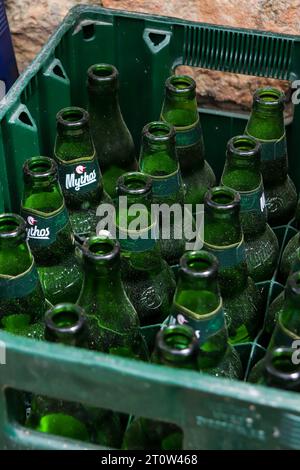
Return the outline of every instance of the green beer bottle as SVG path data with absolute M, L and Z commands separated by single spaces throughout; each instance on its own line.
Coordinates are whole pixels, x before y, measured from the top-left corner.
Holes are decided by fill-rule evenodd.
M 152 356 L 152 362 L 174 368 L 188 369 L 198 371 L 197 359 L 198 347 L 198 340 L 192 328 L 185 325 L 171 325 L 161 329 L 157 335 L 154 352 Z M 141 417 L 134 419 L 128 427 L 124 436 L 122 448 L 128 450 L 181 450 L 183 446 L 183 434 L 180 428 L 174 424 L 157 421 Z
M 298 250 L 300 247 L 300 232 L 298 232 L 290 239 L 285 248 L 283 252 L 280 264 L 279 271 L 279 275 L 280 281 L 285 282 L 291 271 L 297 269 L 299 264 L 298 254 Z
M 94 146 L 89 129 L 89 114 L 83 109 L 76 107 L 69 107 L 61 110 L 57 115 L 57 134 L 54 151 L 54 157 L 58 165 L 58 171 L 60 184 L 62 189 L 74 233 L 83 237 L 95 233 L 98 220 L 96 213 L 99 205 L 103 202 L 110 202 L 110 198 L 106 194 L 103 189 L 102 178 Z
M 239 192 L 240 196 L 240 218 L 245 241 L 245 251 L 249 274 L 255 282 L 263 281 L 271 278 L 275 270 L 279 253 L 279 247 L 277 237 L 271 228 L 267 223 L 267 212 L 265 204 L 264 188 L 260 168 L 260 145 L 256 140 L 248 136 L 236 136 L 229 140 L 227 147 L 227 157 L 221 180 L 221 184 L 231 188 Z
M 120 248 L 118 243 L 104 235 L 102 236 L 93 236 L 85 240 L 82 246 L 82 252 L 84 272 L 84 282 L 77 303 L 85 309 L 90 332 L 90 347 L 100 351 L 129 357 L 147 359 L 147 350 L 139 328 L 140 324 L 136 311 L 126 295 L 121 279 L 120 266 Z
M 224 315 L 222 299 L 220 294 L 217 280 L 218 272 L 218 262 L 215 256 L 205 251 L 190 251 L 185 253 L 180 260 L 179 278 L 169 319 L 169 324 L 186 324 L 192 327 L 196 332 L 199 342 L 198 369 L 216 376 L 222 376 L 230 378 L 242 378 L 242 368 L 238 354 L 228 342 L 228 334 Z
M 82 282 L 82 274 L 75 254 L 74 237 L 60 186 L 58 181 L 57 166 L 54 160 L 47 157 L 37 156 L 26 161 L 23 166 L 24 182 L 24 188 L 21 206 L 21 215 L 26 220 L 29 244 L 35 259 L 41 281 L 47 300 L 54 304 L 64 301 L 76 301 Z
M 185 250 L 185 242 L 183 229 L 182 216 L 177 220 L 176 213 L 171 210 L 173 204 L 180 205 L 179 209 L 181 213 L 184 202 L 184 191 L 178 159 L 175 146 L 175 132 L 174 127 L 165 122 L 151 122 L 144 127 L 142 133 L 142 143 L 139 164 L 140 170 L 152 178 L 152 199 L 154 204 L 166 204 L 170 207 L 169 216 L 170 224 L 168 224 L 168 231 L 164 231 L 162 223 L 167 219 L 160 213 L 159 217 L 161 250 L 163 258 L 171 265 L 178 264 L 180 258 Z M 181 233 L 181 237 L 176 237 L 176 229 Z
M 117 220 L 116 234 L 121 247 L 121 255 L 122 277 L 127 293 L 138 314 L 142 326 L 160 323 L 166 319 L 168 315 L 175 289 L 175 280 L 171 269 L 162 257 L 159 240 L 158 227 L 158 222 L 151 214 L 152 190 L 152 182 L 150 177 L 142 173 L 135 172 L 125 174 L 118 179 L 117 191 L 118 195 Z M 143 217 L 140 223 L 136 219 L 136 213 Z M 135 206 L 138 212 L 132 211 Z
M 205 160 L 204 153 L 204 143 L 197 105 L 196 96 L 196 84 L 192 77 L 184 75 L 173 75 L 166 80 L 165 89 L 165 97 L 161 113 L 161 120 L 165 121 L 173 125 L 176 131 L 176 145 L 182 176 L 186 191 L 185 202 L 193 205 L 202 203 L 205 194 L 208 188 L 213 186 L 217 183 L 212 169 Z
M 296 349 L 280 347 L 267 352 L 266 356 L 263 360 L 263 366 L 262 366 L 259 374 L 250 373 L 249 382 L 250 382 L 286 390 L 300 392 L 300 365 L 293 362 L 293 357 Z
M 261 169 L 263 178 L 266 200 L 268 218 L 268 222 L 272 225 L 279 225 L 287 223 L 293 216 L 295 211 L 297 200 L 297 195 L 295 187 L 292 181 L 288 175 L 288 161 L 283 111 L 284 111 L 284 93 L 278 89 L 270 87 L 257 89 L 254 95 L 252 112 L 246 127 L 246 133 L 258 140 L 261 144 Z
M 246 262 L 244 240 L 243 233 L 239 216 L 240 210 L 240 197 L 237 192 L 227 187 L 216 187 L 209 190 L 206 194 L 204 204 L 204 249 L 215 255 L 219 262 L 219 281 L 229 333 L 230 341 L 234 344 L 253 340 L 258 332 L 263 320 L 263 304 L 261 295 L 253 280 L 249 275 Z
M 116 182 L 119 176 L 128 171 L 137 170 L 137 164 L 133 140 L 131 135 L 124 121 L 120 108 L 118 96 L 119 82 L 119 74 L 117 69 L 113 65 L 105 64 L 94 64 L 88 70 L 87 82 L 89 102 L 88 106 L 91 120 L 91 129 L 96 151 L 103 174 L 104 188 L 111 197 L 115 197 Z
M 270 336 L 273 331 L 276 324 L 279 313 L 283 307 L 285 295 L 285 291 L 283 290 L 272 302 L 269 307 L 266 315 L 265 326 L 265 330 Z M 292 266 L 290 274 L 300 271 L 300 246 L 296 251 L 296 258 Z
M 47 308 L 46 302 L 39 278 L 37 269 L 27 241 L 26 225 L 24 221 L 19 215 L 6 213 L 0 215 L 0 328 L 4 329 L 10 332 L 18 334 L 25 327 L 37 321 L 42 318 Z
M 51 398 L 40 395 L 32 397 L 31 407 L 31 411 L 26 423 L 26 426 L 37 431 L 96 444 L 107 446 L 119 447 L 121 443 L 121 428 L 119 415 L 111 411 L 87 406 L 80 403 L 70 402 L 58 399 Z M 68 346 L 79 347 L 83 348 L 88 346 L 88 331 L 87 324 L 83 309 L 73 304 L 67 303 L 57 305 L 48 311 L 45 316 L 45 339 L 50 342 L 62 344 Z

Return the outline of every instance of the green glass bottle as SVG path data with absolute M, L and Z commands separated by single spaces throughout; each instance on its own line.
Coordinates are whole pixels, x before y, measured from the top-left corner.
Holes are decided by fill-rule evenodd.
M 276 324 L 279 313 L 283 307 L 285 295 L 283 290 L 272 302 L 269 307 L 266 315 L 265 326 L 265 330 L 270 336 L 273 331 Z M 294 261 L 290 274 L 300 271 L 300 246 L 296 251 L 296 258 Z
M 120 266 L 120 247 L 118 242 L 104 236 L 93 236 L 85 240 L 82 246 L 84 277 L 83 285 L 77 303 L 85 309 L 90 332 L 90 348 L 113 354 L 136 358 L 147 359 L 147 349 L 139 328 L 140 324 L 136 311 L 126 295 L 121 279 Z
M 161 120 L 165 121 L 173 125 L 176 131 L 176 147 L 180 165 L 182 176 L 186 191 L 185 202 L 193 205 L 202 203 L 207 189 L 215 185 L 216 181 L 213 171 L 205 159 L 204 143 L 197 105 L 196 96 L 196 84 L 192 77 L 184 75 L 173 75 L 167 79 L 165 86 L 165 97 L 161 113 Z
M 199 340 L 198 369 L 216 376 L 222 376 L 232 378 L 242 378 L 242 368 L 238 354 L 228 342 L 228 334 L 224 315 L 222 298 L 220 294 L 217 280 L 218 272 L 218 263 L 217 258 L 205 250 L 185 252 L 180 261 L 179 277 L 171 311 L 168 322 L 172 324 L 187 324 L 194 329 Z
M 298 232 L 289 240 L 283 252 L 280 264 L 279 271 L 279 278 L 282 283 L 284 283 L 292 270 L 296 270 L 299 265 L 298 250 L 300 247 L 300 232 Z
M 175 132 L 174 127 L 167 123 L 158 121 L 149 123 L 143 128 L 142 135 L 142 142 L 139 163 L 140 170 L 152 178 L 152 202 L 155 204 L 166 204 L 171 208 L 173 204 L 178 204 L 183 207 L 184 201 L 184 190 L 175 144 Z M 182 222 L 182 217 L 177 218 L 175 212 L 170 212 L 168 228 L 169 233 L 164 231 L 162 223 L 166 221 L 167 215 L 159 214 L 160 236 L 161 251 L 164 259 L 171 265 L 178 264 L 180 258 L 185 250 L 184 228 Z M 176 230 L 179 229 L 182 234 L 181 238 L 176 237 Z M 176 223 L 182 225 L 177 228 Z
M 122 277 L 126 291 L 138 314 L 142 326 L 160 323 L 168 317 L 175 289 L 175 280 L 171 269 L 162 257 L 159 240 L 157 219 L 152 220 L 151 212 L 152 192 L 152 182 L 150 177 L 142 173 L 135 172 L 125 174 L 118 179 L 117 192 L 119 196 L 117 211 L 117 227 L 116 234 L 121 245 Z M 131 210 L 135 204 L 140 206 L 140 214 L 144 216 L 140 224 L 135 224 L 135 212 Z
M 279 253 L 279 247 L 277 237 L 271 228 L 267 223 L 267 212 L 265 202 L 264 190 L 262 178 L 260 170 L 260 146 L 258 142 L 249 136 L 235 136 L 227 143 L 227 157 L 221 180 L 221 184 L 231 188 L 239 192 L 240 196 L 240 217 L 242 228 L 244 234 L 246 258 L 249 274 L 255 282 L 260 282 L 272 278 L 274 272 L 277 265 Z
M 75 302 L 82 284 L 82 274 L 75 253 L 74 237 L 60 185 L 58 181 L 57 166 L 54 160 L 47 157 L 37 156 L 26 161 L 23 166 L 24 188 L 21 206 L 21 215 L 26 220 L 29 244 L 35 259 L 41 281 L 47 300 L 54 304 L 64 301 Z
M 263 178 L 268 214 L 268 222 L 272 225 L 281 225 L 286 223 L 293 217 L 297 202 L 297 195 L 295 187 L 292 181 L 288 175 L 288 161 L 283 110 L 284 112 L 284 93 L 278 89 L 270 87 L 257 89 L 254 95 L 252 112 L 246 127 L 246 133 L 258 140 L 261 144 L 261 169 Z
M 47 308 L 47 306 L 35 263 L 27 241 L 26 225 L 24 221 L 20 216 L 15 214 L 6 213 L 0 215 L 0 328 L 19 335 L 20 330 L 42 318 Z
M 300 392 L 300 365 L 293 362 L 293 356 L 296 349 L 280 347 L 267 352 L 266 356 L 263 360 L 263 365 L 261 368 L 260 373 L 250 373 L 249 382 L 260 384 L 285 390 Z
M 229 332 L 230 341 L 234 344 L 253 340 L 258 332 L 263 320 L 263 303 L 261 295 L 253 280 L 249 275 L 246 262 L 244 240 L 243 233 L 239 216 L 240 210 L 240 197 L 237 192 L 227 187 L 216 187 L 211 189 L 206 193 L 204 205 L 204 249 L 215 255 L 220 263 L 219 280 L 224 309 Z
M 94 146 L 89 129 L 89 116 L 88 112 L 81 108 L 75 107 L 69 107 L 61 110 L 56 116 L 57 124 L 57 134 L 54 151 L 54 158 L 58 165 L 58 171 L 60 184 L 62 189 L 74 233 L 80 237 L 86 237 L 96 232 L 96 227 L 99 220 L 96 214 L 98 206 L 102 203 L 112 202 L 103 189 L 102 178 Z
M 121 443 L 122 431 L 119 415 L 111 411 L 87 406 L 80 403 L 70 402 L 40 395 L 32 396 L 31 407 L 31 411 L 26 423 L 27 427 L 31 428 L 37 431 L 105 446 L 119 447 Z M 45 316 L 45 339 L 50 342 L 62 344 L 68 346 L 79 347 L 83 348 L 88 346 L 88 331 L 87 324 L 83 309 L 73 304 L 67 303 L 57 305 L 48 311 Z
M 198 349 L 198 340 L 192 328 L 185 325 L 171 325 L 161 329 L 157 335 L 154 352 L 152 356 L 152 362 L 174 368 L 188 369 L 198 371 L 197 357 Z M 174 424 L 151 420 L 142 417 L 134 418 L 128 427 L 124 436 L 122 448 L 128 450 L 181 450 L 183 447 L 183 434 L 180 428 Z
M 119 74 L 117 69 L 113 65 L 105 64 L 95 64 L 88 69 L 87 78 L 88 95 L 89 99 L 88 105 L 91 121 L 91 129 L 96 151 L 103 174 L 104 188 L 113 199 L 115 196 L 116 182 L 119 176 L 128 171 L 137 170 L 137 164 L 133 140 L 131 135 L 124 121 L 120 108 L 118 96 L 119 84 Z

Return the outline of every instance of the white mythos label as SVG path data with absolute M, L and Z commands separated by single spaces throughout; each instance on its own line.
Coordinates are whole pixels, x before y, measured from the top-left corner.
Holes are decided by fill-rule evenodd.
M 34 239 L 49 240 L 50 232 L 50 228 L 48 227 L 39 229 L 36 224 L 37 224 L 37 220 L 33 217 L 28 215 L 27 220 L 29 227 L 27 231 L 28 238 Z
M 95 168 L 91 173 L 90 171 L 89 175 L 86 171 L 86 167 L 83 165 L 79 165 L 75 168 L 75 172 L 68 174 L 65 175 L 65 185 L 66 189 L 74 188 L 77 192 L 78 191 L 83 187 L 91 184 L 96 182 L 97 180 L 97 176 Z M 77 173 L 78 177 L 75 173 Z

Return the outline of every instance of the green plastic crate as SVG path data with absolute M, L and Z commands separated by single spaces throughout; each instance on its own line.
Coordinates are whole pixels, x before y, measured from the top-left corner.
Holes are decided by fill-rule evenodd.
M 22 162 L 35 154 L 51 155 L 55 134 L 55 114 L 61 108 L 70 104 L 86 106 L 85 76 L 88 66 L 97 62 L 113 63 L 119 68 L 121 79 L 121 103 L 125 118 L 138 146 L 142 125 L 159 117 L 165 80 L 176 67 L 182 64 L 229 72 L 291 80 L 300 79 L 300 37 L 195 23 L 168 18 L 80 6 L 73 9 L 31 65 L 17 81 L 0 106 L 0 192 L 5 210 L 18 211 L 22 188 Z M 7 449 L 77 449 L 96 448 L 79 442 L 30 431 L 17 423 L 14 396 L 8 389 L 23 390 L 151 418 L 176 423 L 184 430 L 184 449 L 300 449 L 300 400 L 297 394 L 204 375 L 152 365 L 73 348 L 66 353 L 64 346 L 42 343 L 11 335 L 0 331 L 0 340 L 6 347 L 6 365 L 0 365 L 0 447 Z M 242 132 L 246 123 L 247 115 L 202 109 L 201 114 L 208 159 L 219 178 L 223 166 L 226 142 L 232 136 Z M 300 183 L 300 166 L 296 160 L 300 143 L 300 106 L 295 106 L 293 121 L 287 127 L 291 174 L 299 189 Z M 262 333 L 256 341 L 239 347 L 246 371 L 263 355 L 265 341 Z M 283 245 L 295 232 L 293 224 L 275 229 Z M 282 288 L 274 276 L 270 283 L 264 283 L 264 290 L 269 287 L 268 302 Z

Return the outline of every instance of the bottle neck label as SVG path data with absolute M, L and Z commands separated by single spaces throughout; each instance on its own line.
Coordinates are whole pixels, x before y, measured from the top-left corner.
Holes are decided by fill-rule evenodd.
M 120 244 L 121 250 L 132 252 L 146 252 L 152 250 L 155 246 L 158 241 L 159 236 L 158 225 L 157 223 L 153 223 L 152 225 L 144 229 L 138 230 L 127 230 L 120 227 L 116 227 L 117 237 Z
M 218 259 L 221 268 L 227 268 L 234 267 L 246 261 L 245 253 L 244 236 L 241 241 L 235 244 L 230 245 L 226 246 L 217 246 L 209 244 L 205 242 L 203 248 L 208 251 L 212 253 Z
M 200 345 L 204 344 L 208 339 L 216 334 L 220 331 L 225 328 L 225 321 L 222 300 L 221 300 L 219 305 L 214 311 L 207 314 L 202 315 L 195 319 L 195 314 L 188 309 L 175 303 L 173 305 L 172 312 L 169 317 L 168 321 L 169 325 L 173 325 L 177 324 L 182 325 L 187 325 L 193 328 L 199 340 Z
M 20 298 L 25 297 L 31 294 L 36 288 L 39 282 L 39 279 L 37 269 L 33 259 L 32 258 L 32 263 L 28 270 L 21 274 L 16 276 L 10 276 L 0 275 L 0 299 L 5 299 Z
M 190 147 L 196 144 L 203 138 L 201 126 L 199 116 L 197 121 L 191 125 L 187 126 L 182 126 L 178 127 L 174 126 L 176 133 L 176 147 L 181 148 Z M 167 122 L 162 115 L 161 114 L 161 120 Z
M 240 195 L 240 201 L 241 213 L 247 213 L 266 214 L 266 202 L 263 184 L 262 179 L 260 185 L 256 188 L 250 191 L 238 191 Z M 221 179 L 221 184 L 225 186 L 227 185 L 223 183 L 223 179 Z
M 246 128 L 246 133 L 251 137 L 255 138 L 261 145 L 261 161 L 269 161 L 286 159 L 287 153 L 287 145 L 285 132 L 280 139 L 269 140 L 265 140 L 259 139 L 251 135 Z
M 64 161 L 55 153 L 55 157 L 58 162 L 58 171 L 60 183 L 64 192 L 67 192 L 73 194 L 93 192 L 99 185 L 101 178 L 101 174 L 99 165 L 94 153 L 93 157 L 76 159 L 68 161 Z
M 69 217 L 64 203 L 58 210 L 48 214 L 33 210 L 22 207 L 21 212 L 22 217 L 25 219 L 27 227 L 27 234 L 31 248 L 43 248 L 52 245 L 56 240 L 59 232 L 63 230 L 69 222 Z
M 171 196 L 176 194 L 180 191 L 182 184 L 181 174 L 178 166 L 178 169 L 173 173 L 169 175 L 165 176 L 155 176 L 149 175 L 152 179 L 152 191 L 154 196 L 160 196 L 162 197 L 167 196 Z
M 268 349 L 271 349 L 275 347 L 292 347 L 293 342 L 300 339 L 300 337 L 286 328 L 279 319 L 277 322 L 276 326 L 269 345 Z

